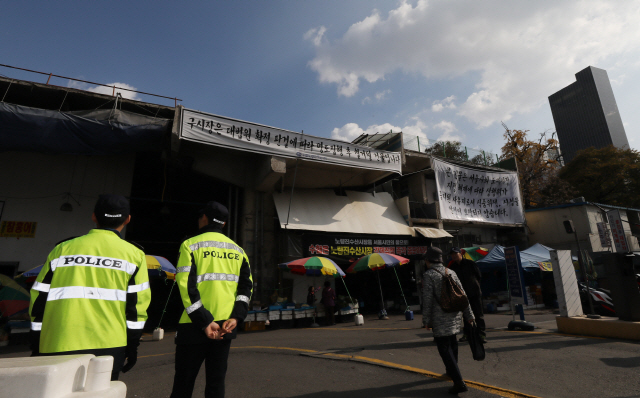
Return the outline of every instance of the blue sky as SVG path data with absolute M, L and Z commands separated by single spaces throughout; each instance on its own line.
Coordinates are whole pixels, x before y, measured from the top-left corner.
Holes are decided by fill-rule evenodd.
M 182 99 L 184 107 L 319 136 L 351 140 L 360 134 L 401 130 L 408 134 L 431 139 L 460 139 L 465 146 L 498 152 L 503 143 L 501 120 L 511 128 L 530 130 L 531 137 L 555 127 L 546 97 L 576 80 L 573 74 L 590 65 L 607 70 L 631 146 L 640 147 L 640 116 L 634 107 L 640 100 L 640 2 L 564 1 L 511 2 L 503 1 L 310 1 L 211 1 L 203 2 L 75 1 L 23 1 L 3 2 L 0 17 L 0 63 L 108 84 L 117 83 L 143 91 Z M 1 75 L 43 82 L 47 77 L 0 68 Z M 140 95 L 142 101 L 173 104 Z M 52 80 L 53 84 L 68 86 L 68 81 Z M 90 86 L 74 84 L 83 89 L 95 89 Z

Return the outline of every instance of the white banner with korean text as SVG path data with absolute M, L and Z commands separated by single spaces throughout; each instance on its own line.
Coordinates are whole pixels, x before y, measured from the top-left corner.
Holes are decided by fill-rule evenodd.
M 516 172 L 496 172 L 464 167 L 432 158 L 432 167 L 435 173 L 439 199 L 439 206 L 442 219 L 449 220 L 472 221 L 511 224 L 520 224 L 524 222 L 524 214 L 521 201 L 518 176 Z
M 388 171 L 401 174 L 401 154 L 397 152 L 382 151 L 337 140 L 313 136 L 215 115 L 183 108 L 179 135 L 181 139 L 245 151 L 335 164 L 360 168 Z

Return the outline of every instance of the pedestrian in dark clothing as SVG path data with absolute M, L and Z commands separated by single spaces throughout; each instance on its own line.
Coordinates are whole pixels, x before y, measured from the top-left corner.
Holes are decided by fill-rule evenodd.
M 322 294 L 322 302 L 325 308 L 326 322 L 327 326 L 335 325 L 335 302 L 336 298 L 334 290 L 332 289 L 329 281 L 324 282 L 324 288 Z
M 443 280 L 445 273 L 449 273 L 456 283 L 462 286 L 455 272 L 446 269 L 442 263 L 442 250 L 430 246 L 424 258 L 428 269 L 423 276 L 423 321 L 427 329 L 433 329 L 433 335 L 440 355 L 445 365 L 446 373 L 454 381 L 454 385 L 448 392 L 452 394 L 457 394 L 468 390 L 461 375 L 458 365 L 458 345 L 456 334 L 460 332 L 463 317 L 465 322 L 473 323 L 474 319 L 470 305 L 462 312 L 444 312 L 439 302 L 441 295 Z
M 315 304 L 315 288 L 312 286 L 310 286 L 308 290 L 307 300 L 306 301 L 309 306 L 314 306 Z
M 454 246 L 450 251 L 452 260 L 449 264 L 449 269 L 455 272 L 462 284 L 463 289 L 466 293 L 480 333 L 481 339 L 486 342 L 485 322 L 483 312 L 483 308 L 481 286 L 481 273 L 478 267 L 474 261 L 463 257 L 463 250 Z M 463 336 L 460 341 L 467 341 L 467 336 Z

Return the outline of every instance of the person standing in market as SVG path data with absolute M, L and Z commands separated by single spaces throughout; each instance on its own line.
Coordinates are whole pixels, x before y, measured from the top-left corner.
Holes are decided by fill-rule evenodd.
M 478 267 L 474 261 L 463 257 L 463 250 L 454 246 L 450 251 L 451 261 L 449 264 L 449 269 L 453 270 L 461 281 L 463 289 L 466 293 L 477 324 L 482 341 L 486 344 L 486 327 L 483 312 L 483 308 L 481 286 L 481 273 Z M 459 340 L 462 342 L 467 341 L 467 336 L 465 335 Z
M 122 239 L 121 231 L 131 220 L 129 202 L 122 195 L 100 195 L 91 218 L 97 227 L 85 235 L 58 243 L 49 255 L 32 288 L 30 307 L 32 356 L 70 354 L 112 355 L 114 360 L 111 380 L 118 380 L 120 370 L 126 374 L 137 362 L 137 349 L 147 317 L 147 310 L 151 297 L 145 253 L 140 248 Z
M 242 248 L 222 233 L 222 229 L 228 220 L 228 211 L 226 207 L 217 202 L 210 202 L 200 211 L 198 220 L 199 230 L 198 235 L 184 241 L 180 247 L 176 279 L 185 309 L 180 319 L 175 338 L 176 347 L 175 370 L 172 398 L 187 398 L 192 396 L 196 378 L 203 362 L 205 362 L 206 377 L 205 398 L 224 397 L 227 363 L 232 339 L 236 337 L 237 327 L 247 316 L 253 285 L 248 257 Z
M 461 330 L 463 317 L 465 322 L 472 324 L 474 319 L 470 304 L 463 312 L 445 312 L 440 305 L 439 301 L 441 296 L 443 280 L 446 273 L 450 274 L 456 283 L 462 287 L 459 279 L 454 271 L 446 269 L 442 263 L 442 251 L 435 247 L 429 247 L 425 256 L 427 270 L 423 276 L 423 322 L 427 329 L 432 329 L 438 351 L 445 365 L 446 373 L 454 382 L 454 386 L 448 392 L 452 394 L 457 394 L 468 390 L 461 375 L 458 365 L 458 344 L 456 336 Z
M 325 307 L 326 325 L 329 326 L 336 325 L 335 320 L 335 304 L 336 298 L 335 291 L 331 287 L 330 281 L 325 281 L 324 286 L 322 293 L 322 303 Z

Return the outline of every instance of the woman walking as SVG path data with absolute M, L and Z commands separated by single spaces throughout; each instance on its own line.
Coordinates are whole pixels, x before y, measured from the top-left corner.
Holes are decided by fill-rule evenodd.
M 439 302 L 443 279 L 446 273 L 450 274 L 460 288 L 461 284 L 455 272 L 446 269 L 442 263 L 442 250 L 430 246 L 425 256 L 427 270 L 423 276 L 423 323 L 427 329 L 433 329 L 434 338 L 440 355 L 446 367 L 446 374 L 454 381 L 454 386 L 448 390 L 450 394 L 457 394 L 468 390 L 461 375 L 458 365 L 458 344 L 456 336 L 461 330 L 463 316 L 466 323 L 474 323 L 474 318 L 470 305 L 463 312 L 444 312 Z

